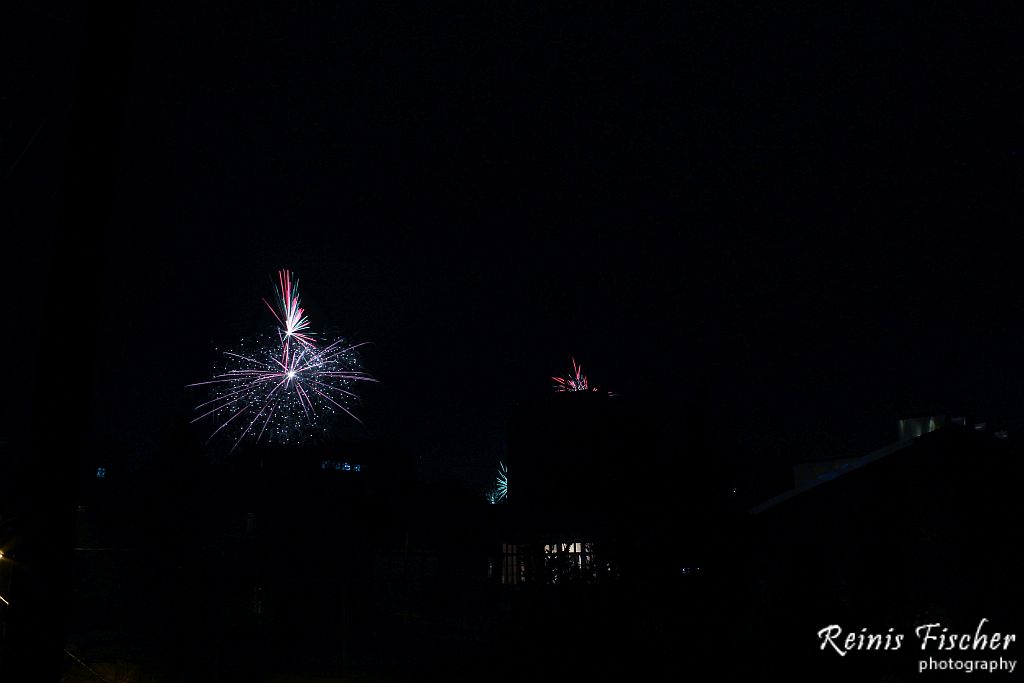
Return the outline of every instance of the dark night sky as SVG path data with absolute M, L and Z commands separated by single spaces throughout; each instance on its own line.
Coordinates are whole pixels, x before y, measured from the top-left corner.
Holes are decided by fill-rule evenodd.
M 381 384 L 364 391 L 365 430 L 346 426 L 341 433 L 390 439 L 414 449 L 425 472 L 478 480 L 502 454 L 504 422 L 513 402 L 548 392 L 548 378 L 575 356 L 600 384 L 671 407 L 703 394 L 718 423 L 742 449 L 818 457 L 865 452 L 894 438 L 897 417 L 935 410 L 1008 420 L 1022 415 L 1019 251 L 1021 167 L 1019 31 L 995 11 L 945 3 L 869 10 L 850 3 L 573 3 L 473 3 L 461 10 L 420 3 L 287 4 L 211 3 L 201 8 L 140 7 L 118 112 L 112 208 L 97 273 L 105 296 L 96 303 L 96 380 L 89 390 L 96 440 L 144 453 L 177 429 L 192 403 L 183 385 L 204 378 L 216 343 L 251 333 L 269 321 L 261 303 L 276 268 L 296 270 L 313 320 L 373 344 L 364 357 Z M 50 271 L 45 225 L 60 186 L 61 110 L 71 105 L 79 32 L 73 10 L 27 9 L 23 17 L 30 41 L 19 54 L 2 149 L 7 188 L 23 197 L 16 209 L 13 276 L 44 280 L 73 297 L 73 285 Z M 28 311 L 32 330 L 78 334 Z M 16 161 L 43 120 L 29 154 Z

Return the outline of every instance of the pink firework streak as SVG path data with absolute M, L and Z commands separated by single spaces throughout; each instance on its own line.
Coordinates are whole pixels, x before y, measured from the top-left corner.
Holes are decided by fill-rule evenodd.
M 284 336 L 288 339 L 294 338 L 302 344 L 309 346 L 315 343 L 311 336 L 302 332 L 310 327 L 309 320 L 300 304 L 300 299 L 298 287 L 298 279 L 293 280 L 293 273 L 286 269 L 281 269 L 278 273 L 279 282 L 276 291 L 280 311 L 276 311 L 266 299 L 262 300 L 283 329 Z
M 599 388 L 590 386 L 587 376 L 583 373 L 582 366 L 578 365 L 572 357 L 571 359 L 573 367 L 571 373 L 566 377 L 553 377 L 551 378 L 555 383 L 552 388 L 557 392 L 584 392 L 588 391 L 601 392 Z M 605 392 L 610 396 L 615 395 L 611 392 Z
M 552 386 L 556 392 L 568 392 L 587 391 L 589 387 L 588 379 L 582 370 L 581 366 L 577 365 L 576 361 L 572 358 L 573 371 L 568 377 L 554 377 L 550 378 L 556 383 Z

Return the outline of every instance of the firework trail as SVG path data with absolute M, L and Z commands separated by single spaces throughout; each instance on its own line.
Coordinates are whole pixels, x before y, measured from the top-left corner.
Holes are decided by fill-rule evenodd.
M 290 271 L 282 270 L 279 274 L 281 287 L 279 292 L 283 316 L 274 315 L 283 328 L 254 339 L 243 339 L 237 348 L 224 352 L 211 379 L 188 386 L 209 387 L 211 398 L 195 407 L 200 414 L 192 423 L 208 418 L 218 423 L 210 438 L 225 430 L 237 435 L 232 452 L 248 437 L 256 443 L 264 439 L 281 443 L 295 443 L 325 432 L 339 411 L 359 421 L 349 408 L 359 398 L 353 389 L 358 382 L 376 382 L 363 370 L 356 350 L 364 344 L 352 344 L 341 338 L 323 347 L 316 346 L 311 336 L 301 332 L 310 326 L 299 304 L 297 280 L 293 284 Z

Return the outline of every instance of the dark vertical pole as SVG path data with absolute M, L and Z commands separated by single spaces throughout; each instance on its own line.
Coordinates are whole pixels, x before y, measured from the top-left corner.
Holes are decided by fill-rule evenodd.
M 13 503 L 19 522 L 16 589 L 0 672 L 1 681 L 60 681 L 63 662 L 65 620 L 71 597 L 71 570 L 79 460 L 87 445 L 90 428 L 92 381 L 94 377 L 95 302 L 99 300 L 104 226 L 109 221 L 116 160 L 120 103 L 129 61 L 134 14 L 129 3 L 94 1 L 90 5 L 78 85 L 64 161 L 65 178 L 49 267 L 50 279 L 36 292 L 44 323 L 30 342 L 37 345 L 39 362 L 32 374 L 32 423 L 18 427 L 32 432 L 23 450 L 14 454 L 17 496 Z M 74 372 L 68 374 L 66 364 L 51 361 L 66 357 L 70 348 L 74 350 Z M 27 225 L 22 229 L 44 229 L 48 227 Z

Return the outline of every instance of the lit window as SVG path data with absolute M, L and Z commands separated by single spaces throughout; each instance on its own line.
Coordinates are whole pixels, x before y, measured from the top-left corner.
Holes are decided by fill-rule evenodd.
M 104 467 L 98 467 L 96 471 L 96 478 L 100 478 L 101 479 L 106 477 L 106 468 Z
M 324 470 L 344 471 L 361 472 L 361 465 L 355 463 L 331 460 L 323 460 L 321 463 L 321 469 Z
M 521 583 L 525 578 L 525 563 L 519 553 L 519 549 L 518 545 L 512 544 L 502 544 L 502 553 L 501 584 L 512 585 Z
M 543 579 L 546 583 L 553 584 L 587 582 L 598 580 L 603 572 L 595 559 L 594 548 L 592 542 L 557 542 L 543 545 Z

